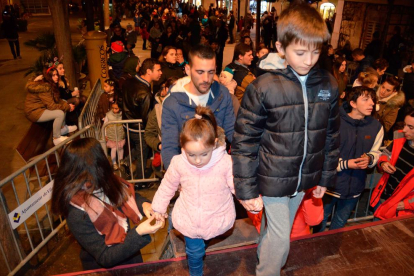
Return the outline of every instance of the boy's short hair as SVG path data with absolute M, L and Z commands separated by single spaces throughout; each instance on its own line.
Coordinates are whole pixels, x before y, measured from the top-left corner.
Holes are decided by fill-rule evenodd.
M 196 56 L 200 58 L 201 59 L 208 59 L 208 60 L 217 58 L 216 57 L 216 55 L 212 48 L 210 46 L 202 45 L 198 45 L 190 49 L 188 56 L 188 61 L 190 66 L 192 65 L 193 57 Z
M 238 60 L 240 55 L 244 56 L 247 52 L 252 51 L 252 50 L 251 46 L 247 45 L 243 43 L 240 43 L 236 45 L 234 52 L 233 61 L 234 61 Z
M 357 56 L 361 56 L 364 55 L 364 51 L 360 48 L 357 48 L 352 51 L 352 55 L 353 57 Z
M 383 58 L 379 58 L 375 60 L 372 66 L 373 66 L 374 69 L 384 70 L 385 68 L 389 67 L 389 64 L 387 60 Z
M 375 90 L 365 86 L 355 86 L 357 87 L 353 87 L 351 91 L 347 94 L 347 101 L 350 103 L 352 101 L 356 103 L 358 98 L 361 96 L 365 96 L 366 95 L 370 97 L 373 101 L 375 104 L 376 102 L 376 94 Z
M 330 37 L 330 34 L 325 22 L 317 10 L 306 3 L 300 3 L 296 4 L 292 4 L 282 12 L 278 20 L 277 28 L 278 40 L 284 49 L 292 43 L 299 43 L 302 45 L 315 46 L 316 48 L 320 48 L 324 42 L 328 41 Z
M 145 59 L 141 66 L 139 70 L 139 74 L 141 75 L 145 75 L 146 74 L 148 69 L 152 71 L 154 70 L 154 66 L 157 64 L 160 65 L 161 63 L 157 60 L 153 58 L 148 58 L 146 59 Z

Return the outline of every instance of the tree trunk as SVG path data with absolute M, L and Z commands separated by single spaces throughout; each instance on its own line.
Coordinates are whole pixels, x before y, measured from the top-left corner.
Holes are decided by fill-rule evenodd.
M 261 1 L 259 0 L 257 0 L 256 17 L 256 50 L 257 50 L 260 43 L 260 23 L 261 5 Z
M 71 88 L 78 86 L 77 81 L 75 70 L 75 64 L 73 55 L 71 35 L 70 27 L 69 23 L 68 6 L 68 0 L 48 0 L 49 7 L 51 12 L 53 23 L 53 29 L 55 37 L 59 58 L 63 56 L 64 60 L 65 72 L 65 76 L 68 78 Z
M 105 23 L 103 7 L 103 0 L 97 0 L 97 12 L 99 20 L 99 27 L 100 31 L 104 31 L 105 29 Z
M 86 8 L 85 14 L 87 21 L 87 31 L 94 31 L 94 11 L 93 0 L 85 0 Z

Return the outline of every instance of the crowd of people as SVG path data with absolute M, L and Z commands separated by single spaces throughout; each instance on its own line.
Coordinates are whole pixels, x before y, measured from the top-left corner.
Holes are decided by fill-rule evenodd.
M 358 66 L 349 77 L 347 53 L 329 45 L 330 33 L 326 23 L 315 9 L 306 4 L 292 4 L 278 15 L 275 9 L 263 16 L 263 42 L 254 47 L 249 34 L 254 21 L 247 17 L 236 23 L 232 11 L 211 8 L 207 11 L 190 5 L 152 7 L 129 1 L 129 7 L 120 12 L 134 17 L 134 29 L 130 24 L 125 31 L 115 19 L 108 32 L 109 57 L 108 64 L 112 67 L 111 78 L 105 81 L 96 119 L 105 122 L 118 121 L 122 119 L 141 119 L 143 123 L 130 125 L 127 134 L 122 124 L 114 124 L 106 129 L 105 138 L 112 157 L 110 163 L 97 140 L 87 138 L 72 142 L 66 147 L 55 180 L 52 199 L 53 212 L 66 216 L 69 228 L 82 246 L 81 259 L 85 270 L 143 261 L 138 251 L 150 241 L 148 234 L 155 232 L 163 226 L 168 216 L 168 207 L 177 190 L 181 194 L 175 203 L 170 223 L 184 235 L 190 275 L 202 275 L 205 250 L 210 240 L 230 229 L 235 222 L 235 201 L 245 208 L 260 233 L 256 275 L 278 275 L 287 260 L 291 237 L 325 230 L 331 216 L 330 230 L 343 228 L 364 191 L 368 168 L 378 167 L 384 174 L 374 191 L 370 203 L 376 219 L 386 219 L 412 213 L 414 209 L 413 197 L 414 113 L 409 100 L 413 99 L 412 81 L 414 74 L 412 64 L 403 69 L 406 75 L 403 87 L 398 76 L 383 76 L 391 62 L 374 55 L 369 49 L 354 49 L 350 54 Z M 53 121 L 53 140 L 55 144 L 65 141 L 64 135 L 77 129 L 68 123 L 66 115 L 81 107 L 84 101 L 78 91 L 69 88 L 61 61 L 54 61 L 45 68 L 42 76 L 30 80 L 27 85 L 26 116 L 33 122 Z M 163 179 L 152 202 L 138 195 L 131 184 L 113 174 L 118 169 L 139 179 L 148 178 L 153 169 Z M 232 30 L 237 26 L 239 37 L 231 63 L 223 66 L 223 50 L 227 43 L 237 42 Z M 142 62 L 133 53 L 138 34 L 142 36 L 144 49 L 151 46 L 151 57 Z M 126 136 L 132 145 L 125 158 Z M 127 161 L 131 158 L 136 164 L 134 172 Z M 148 164 L 151 150 L 155 152 L 152 164 Z M 129 225 L 130 220 L 138 226 L 132 230 Z M 402 137 L 393 140 L 395 131 Z M 149 220 L 139 223 L 144 214 Z M 311 19 L 315 22 L 311 27 L 307 23 Z

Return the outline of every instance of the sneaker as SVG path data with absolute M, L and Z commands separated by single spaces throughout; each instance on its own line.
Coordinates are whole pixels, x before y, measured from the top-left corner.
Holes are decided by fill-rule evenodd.
M 53 143 L 55 146 L 63 142 L 69 138 L 65 136 L 61 136 L 58 138 L 53 138 Z
M 67 126 L 68 128 L 68 132 L 70 133 L 76 131 L 78 129 L 76 125 L 69 125 Z
M 18 56 L 17 59 L 22 59 L 22 57 L 20 56 Z
M 62 128 L 61 129 L 61 135 L 67 135 L 69 133 L 73 132 L 77 130 L 77 126 L 75 125 L 70 125 L 72 126 L 66 125 Z

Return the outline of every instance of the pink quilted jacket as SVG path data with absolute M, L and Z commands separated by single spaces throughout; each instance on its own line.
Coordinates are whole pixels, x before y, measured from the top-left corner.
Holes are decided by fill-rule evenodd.
M 162 213 L 166 212 L 168 205 L 181 183 L 181 190 L 180 195 L 176 202 L 173 210 L 172 217 L 174 227 L 185 236 L 192 238 L 201 238 L 207 240 L 222 234 L 228 230 L 233 226 L 236 217 L 232 193 L 234 194 L 234 188 L 231 157 L 226 152 L 224 147 L 219 147 L 213 151 L 211 161 L 205 166 L 201 168 L 197 168 L 189 163 L 183 150 L 181 155 L 174 156 L 162 182 L 155 195 L 152 204 L 153 210 Z

